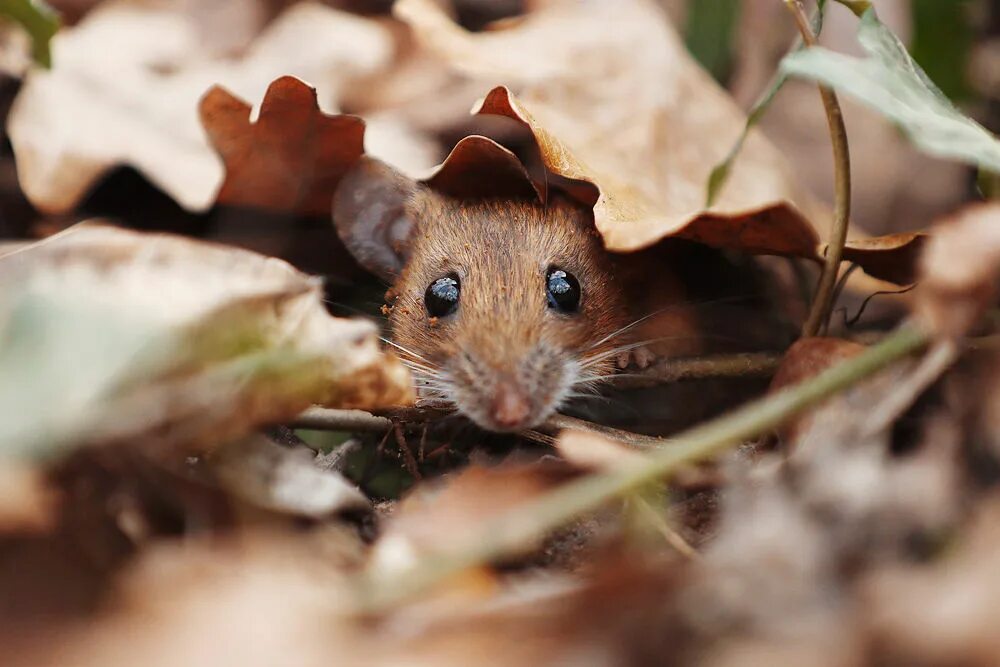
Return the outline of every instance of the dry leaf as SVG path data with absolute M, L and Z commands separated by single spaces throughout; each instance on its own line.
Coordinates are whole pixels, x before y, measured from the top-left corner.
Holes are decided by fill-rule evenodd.
M 334 190 L 341 177 L 363 153 L 364 122 L 358 117 L 347 115 L 326 115 L 320 111 L 315 89 L 293 77 L 282 77 L 271 83 L 263 99 L 257 121 L 251 124 L 251 106 L 218 86 L 211 89 L 199 102 L 201 121 L 213 146 L 226 165 L 226 176 L 215 202 L 312 215 L 329 215 Z
M 316 518 L 323 518 L 339 512 L 369 509 L 371 504 L 361 491 L 336 471 L 321 469 L 315 462 L 315 452 L 304 447 L 295 449 L 277 444 L 262 436 L 254 436 L 247 439 L 226 444 L 213 452 L 209 460 L 214 473 L 229 493 L 254 506 L 278 512 Z
M 858 343 L 836 338 L 812 337 L 799 339 L 786 351 L 769 387 L 769 392 L 776 392 L 809 379 L 843 361 L 855 357 L 866 348 Z M 791 445 L 798 441 L 802 433 L 809 431 L 815 415 L 808 413 L 785 424 L 780 430 L 781 437 Z
M 900 285 L 908 285 L 916 281 L 917 276 L 918 260 L 928 238 L 926 234 L 917 232 L 896 234 L 876 237 L 849 240 L 845 245 L 842 256 L 845 261 L 857 263 L 871 276 Z M 825 255 L 828 247 L 824 245 L 820 250 L 820 255 Z
M 458 198 L 502 198 L 544 201 L 546 196 L 543 185 L 534 183 L 519 159 L 511 152 L 489 138 L 473 135 L 459 141 L 444 161 L 423 183 L 444 194 Z
M 356 373 L 381 375 L 381 394 L 365 393 L 370 406 L 405 402 L 411 398 L 408 375 L 397 362 L 387 362 L 379 350 L 376 328 L 371 322 L 331 318 L 323 308 L 321 282 L 279 260 L 236 249 L 159 234 L 143 234 L 95 225 L 83 225 L 0 260 L 0 282 L 17 287 L 0 292 L 0 404 L 5 408 L 0 423 L 0 439 L 8 453 L 28 453 L 66 444 L 143 437 L 177 443 L 212 443 L 245 434 L 258 425 L 291 419 L 309 405 L 352 393 Z
M 968 207 L 939 224 L 921 259 L 921 278 L 915 305 L 916 313 L 931 330 L 942 336 L 964 336 L 978 321 L 986 309 L 996 303 L 1000 278 L 1000 203 L 988 203 Z
M 246 99 L 258 100 L 272 80 L 282 75 L 294 75 L 320 87 L 323 104 L 334 105 L 342 85 L 377 71 L 389 62 L 393 42 L 385 26 L 313 3 L 300 3 L 288 9 L 262 31 L 236 61 L 215 48 L 233 28 L 233 21 L 225 22 L 207 40 L 199 3 L 158 4 L 111 0 L 94 9 L 76 26 L 59 33 L 53 42 L 55 67 L 50 71 L 32 71 L 25 81 L 7 120 L 22 189 L 35 206 L 49 214 L 72 210 L 107 171 L 121 165 L 133 166 L 188 210 L 203 210 L 211 206 L 223 180 L 223 165 L 213 153 L 198 120 L 197 101 L 212 85 L 220 85 Z
M 498 517 L 559 484 L 573 474 L 564 467 L 550 464 L 534 464 L 491 468 L 470 467 L 438 483 L 419 487 L 400 504 L 388 521 L 384 533 L 375 545 L 371 561 L 379 573 L 388 574 L 413 566 L 416 561 L 431 557 L 437 553 L 446 553 L 464 541 L 470 531 L 479 529 L 484 522 Z M 527 552 L 538 545 L 523 545 Z
M 395 4 L 394 13 L 412 26 L 419 40 L 457 70 L 472 76 L 506 81 L 517 93 L 517 102 L 503 89 L 495 90 L 477 109 L 482 113 L 499 113 L 523 122 L 534 133 L 549 171 L 566 178 L 595 184 L 599 188 L 571 188 L 595 206 L 595 218 L 610 250 L 633 251 L 680 232 L 705 212 L 705 187 L 711 168 L 723 158 L 742 129 L 745 118 L 732 101 L 690 57 L 679 39 L 653 3 L 637 0 L 611 4 L 552 2 L 510 26 L 479 34 L 465 33 L 428 0 L 403 0 Z M 732 243 L 732 237 L 763 234 L 770 224 L 783 226 L 772 242 L 782 244 L 777 252 L 813 253 L 817 238 L 799 210 L 811 217 L 818 212 L 811 199 L 793 184 L 779 155 L 759 134 L 752 134 L 745 152 L 712 215 L 719 220 L 735 219 L 733 232 L 710 223 L 696 233 L 702 240 Z M 752 214 L 767 214 L 770 223 L 755 223 L 747 219 Z
M 321 667 L 359 655 L 356 640 L 365 636 L 341 611 L 346 598 L 345 569 L 356 564 L 360 552 L 356 538 L 343 532 L 324 539 L 305 539 L 295 534 L 254 534 L 240 539 L 189 540 L 183 543 L 165 542 L 144 552 L 115 587 L 103 611 L 53 633 L 52 629 L 6 660 L 11 665 L 77 665 L 83 667 L 123 667 L 134 664 L 139 655 L 146 664 L 162 667 L 234 664 L 263 667 L 284 664 Z

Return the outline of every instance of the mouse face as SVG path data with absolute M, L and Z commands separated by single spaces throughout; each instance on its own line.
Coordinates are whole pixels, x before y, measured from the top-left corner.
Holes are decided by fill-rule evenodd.
M 425 191 L 414 194 L 407 206 L 409 216 L 418 221 L 409 241 L 407 259 L 390 293 L 392 339 L 412 369 L 425 395 L 446 399 L 482 428 L 506 433 L 537 426 L 583 387 L 612 372 L 618 339 L 613 335 L 627 324 L 622 295 L 612 273 L 610 263 L 587 212 L 567 202 L 550 202 L 548 206 L 507 200 L 463 202 Z

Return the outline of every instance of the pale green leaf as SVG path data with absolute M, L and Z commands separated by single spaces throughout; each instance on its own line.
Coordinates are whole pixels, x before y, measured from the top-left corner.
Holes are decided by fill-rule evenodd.
M 964 162 L 993 171 L 1000 171 L 1000 141 L 982 126 L 966 116 L 951 103 L 910 56 L 901 42 L 877 17 L 873 9 L 862 16 L 858 34 L 859 42 L 868 54 L 868 58 L 855 58 L 817 47 L 790 54 L 782 62 L 782 70 L 791 75 L 816 81 L 854 98 L 884 115 L 900 127 L 918 148 L 932 155 Z

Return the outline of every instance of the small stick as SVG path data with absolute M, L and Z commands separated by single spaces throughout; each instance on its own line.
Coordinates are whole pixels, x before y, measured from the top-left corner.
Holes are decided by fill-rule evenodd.
M 384 432 L 393 427 L 393 422 L 388 418 L 379 416 L 360 410 L 335 410 L 317 407 L 311 407 L 297 417 L 289 426 L 294 429 L 305 429 L 335 431 L 366 432 Z
M 414 479 L 418 481 L 422 479 L 417 462 L 413 455 L 405 438 L 401 423 L 394 423 L 392 429 L 395 435 L 396 442 L 404 458 L 404 461 L 408 471 Z
M 556 414 L 549 418 L 541 427 L 544 431 L 557 431 L 565 429 L 575 429 L 594 433 L 609 438 L 633 448 L 647 451 L 654 448 L 660 448 L 669 443 L 668 439 L 649 436 L 635 433 L 560 414 Z
M 804 337 L 815 336 L 829 319 L 837 278 L 848 233 L 851 199 L 851 174 L 849 149 L 847 135 L 840 106 L 835 93 L 829 88 L 820 85 L 819 91 L 827 118 L 833 151 L 835 174 L 835 193 L 834 218 L 822 273 L 819 280 L 808 317 L 801 332 Z M 805 44 L 809 47 L 815 46 L 817 42 L 801 0 L 784 0 L 785 5 L 792 14 Z
M 929 387 L 958 359 L 961 349 L 957 341 L 950 339 L 945 339 L 934 343 L 913 372 L 896 386 L 894 390 L 873 406 L 865 419 L 864 433 L 871 434 L 882 432 L 889 428 L 917 399 Z
M 769 378 L 775 373 L 782 358 L 782 354 L 770 353 L 738 353 L 733 354 L 659 360 L 646 369 L 609 379 L 611 385 L 620 388 L 638 388 L 647 387 L 684 380 L 718 378 Z

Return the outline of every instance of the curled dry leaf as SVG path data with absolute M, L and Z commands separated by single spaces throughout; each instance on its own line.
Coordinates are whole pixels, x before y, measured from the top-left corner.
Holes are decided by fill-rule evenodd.
M 281 446 L 262 436 L 254 436 L 247 439 L 226 444 L 213 452 L 209 460 L 213 471 L 227 491 L 251 505 L 283 513 L 318 518 L 326 517 L 343 511 L 368 509 L 371 504 L 357 487 L 350 483 L 338 472 L 321 469 L 315 462 L 315 452 L 304 447 L 296 448 Z
M 478 81 L 503 80 L 508 86 L 494 89 L 474 107 L 474 113 L 502 115 L 519 122 L 533 134 L 543 162 L 553 178 L 586 205 L 593 206 L 596 225 L 610 251 L 631 252 L 673 235 L 716 246 L 763 254 L 789 255 L 819 260 L 823 253 L 812 225 L 828 226 L 831 215 L 797 184 L 779 153 L 757 130 L 751 129 L 725 186 L 709 207 L 707 187 L 713 167 L 724 159 L 743 131 L 747 119 L 725 92 L 697 65 L 655 5 L 644 0 L 609 3 L 550 2 L 518 20 L 475 35 L 460 28 L 431 0 L 401 0 L 394 5 L 394 14 L 410 25 L 421 44 L 466 77 Z M 899 243 L 871 244 L 851 258 L 878 277 L 894 280 L 911 275 L 912 257 Z
M 213 87 L 198 103 L 201 121 L 213 146 L 225 164 L 225 179 L 216 197 L 216 202 L 313 215 L 329 214 L 332 193 L 344 173 L 363 153 L 364 123 L 360 118 L 348 115 L 326 115 L 320 111 L 316 91 L 298 79 L 287 75 L 272 82 L 264 96 L 257 121 L 251 124 L 251 106 L 218 86 Z
M 595 218 L 610 250 L 629 251 L 648 246 L 664 236 L 677 234 L 706 212 L 724 219 L 739 219 L 732 234 L 711 224 L 698 231 L 703 240 L 757 234 L 758 227 L 747 216 L 767 212 L 772 224 L 784 225 L 772 242 L 786 244 L 780 252 L 814 253 L 816 236 L 801 214 L 818 218 L 820 209 L 789 177 L 779 154 L 754 131 L 725 191 L 712 211 L 705 211 L 705 185 L 712 167 L 723 158 L 741 132 L 746 119 L 728 96 L 696 64 L 653 3 L 635 0 L 615 4 L 551 2 L 517 22 L 477 35 L 462 30 L 428 0 L 400 0 L 393 12 L 412 27 L 418 39 L 455 69 L 472 77 L 502 79 L 517 93 L 517 101 L 509 89 L 495 89 L 478 107 L 477 112 L 506 115 L 526 125 L 534 134 L 547 167 L 555 175 L 571 180 L 570 190 L 595 208 Z
M 928 238 L 926 234 L 918 232 L 894 234 L 870 238 L 849 240 L 844 247 L 842 255 L 844 261 L 857 263 L 871 276 L 900 285 L 911 284 L 916 281 L 918 260 Z M 819 253 L 825 255 L 828 247 L 824 244 Z
M 544 185 L 533 182 L 522 163 L 513 153 L 486 137 L 473 135 L 459 141 L 444 161 L 424 182 L 430 187 L 444 194 L 460 198 L 499 198 L 524 199 L 545 201 L 546 195 Z
M 242 250 L 158 234 L 143 234 L 97 225 L 83 225 L 0 260 L 0 282 L 11 287 L 0 293 L 0 403 L 5 409 L 0 424 L 0 439 L 6 453 L 36 453 L 49 448 L 87 442 L 134 439 L 141 436 L 170 443 L 211 444 L 244 435 L 258 425 L 291 419 L 308 406 L 352 393 L 355 375 L 364 370 L 365 387 L 379 386 L 381 393 L 362 392 L 369 408 L 410 400 L 409 376 L 396 361 L 387 360 L 379 350 L 376 329 L 370 322 L 332 318 L 323 309 L 321 280 L 302 274 L 284 262 Z M 375 384 L 365 373 L 376 373 L 382 380 Z
M 212 85 L 221 85 L 246 99 L 257 100 L 275 77 L 293 74 L 321 87 L 324 104 L 337 101 L 342 85 L 383 68 L 391 59 L 392 41 L 386 26 L 313 3 L 299 3 L 289 8 L 258 33 L 264 20 L 256 3 L 219 24 L 205 21 L 203 3 L 143 3 L 115 0 L 96 7 L 76 26 L 62 31 L 53 41 L 55 66 L 51 71 L 31 71 L 11 109 L 8 125 L 23 191 L 36 208 L 52 213 L 71 211 L 106 172 L 120 165 L 133 166 L 185 208 L 201 211 L 211 206 L 223 180 L 223 165 L 212 151 L 199 124 L 197 101 Z M 232 59 L 233 45 L 228 37 L 239 24 L 241 58 Z M 214 24 L 210 40 L 202 32 Z M 258 17 L 244 26 L 246 16 Z
M 985 310 L 996 302 L 1000 277 L 1000 203 L 988 203 L 968 207 L 937 225 L 935 236 L 928 244 L 920 262 L 921 278 L 915 304 L 916 313 L 931 330 L 942 336 L 963 336 L 978 322 Z

